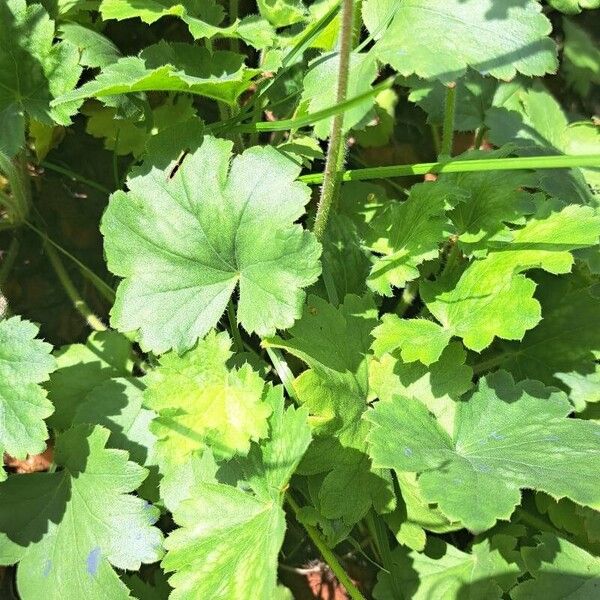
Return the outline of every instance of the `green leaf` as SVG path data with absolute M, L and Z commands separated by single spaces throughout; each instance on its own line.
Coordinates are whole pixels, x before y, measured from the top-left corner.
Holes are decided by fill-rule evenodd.
M 95 387 L 114 377 L 130 376 L 133 365 L 131 358 L 131 344 L 127 338 L 114 331 L 93 332 L 84 345 L 79 343 L 65 346 L 56 352 L 57 369 L 51 376 L 47 386 L 49 397 L 56 409 L 49 422 L 52 427 L 64 430 L 72 424 L 75 413 L 78 407 Z
M 548 36 L 551 31 L 551 23 L 541 12 L 541 6 L 535 0 L 526 0 L 504 7 L 491 0 L 447 0 L 434 6 L 427 0 L 407 0 L 398 4 L 392 21 L 386 32 L 376 43 L 373 50 L 381 61 L 390 64 L 402 75 L 415 74 L 424 79 L 438 79 L 446 84 L 456 80 L 470 67 L 482 74 L 488 74 L 499 79 L 510 80 L 519 72 L 530 77 L 556 71 L 557 65 L 555 44 Z
M 282 509 L 283 495 L 289 481 L 310 441 L 310 430 L 305 409 L 285 408 L 281 388 L 277 388 L 278 392 L 269 398 L 272 410 L 269 439 L 253 446 L 249 457 L 240 464 L 244 485 L 237 487 L 209 479 L 195 482 L 192 498 L 181 503 L 174 511 L 173 517 L 179 528 L 169 535 L 165 543 L 168 552 L 162 564 L 166 571 L 175 573 L 169 580 L 175 589 L 170 597 L 174 600 L 202 598 L 208 600 L 220 598 L 239 599 L 276 597 L 277 558 L 285 533 L 285 514 Z
M 474 71 L 470 70 L 456 82 L 455 131 L 473 131 L 483 126 L 485 122 L 485 111 L 491 106 L 497 83 L 493 78 L 483 77 Z M 443 125 L 446 88 L 440 81 L 425 81 L 412 76 L 406 83 L 411 89 L 408 99 L 423 108 L 428 114 L 428 124 Z
M 445 211 L 466 198 L 466 194 L 456 187 L 431 182 L 414 185 L 411 189 L 409 198 L 403 202 L 390 202 L 384 211 L 379 212 L 370 223 L 370 229 L 366 237 L 366 242 L 371 251 L 380 256 L 375 260 L 367 281 L 370 288 L 380 294 L 391 296 L 393 287 L 402 287 L 419 276 L 418 266 L 424 261 L 437 257 L 441 243 L 452 233 L 451 225 Z
M 100 67 L 104 67 L 115 62 L 121 57 L 121 53 L 115 44 L 107 37 L 98 32 L 83 26 L 76 23 L 62 23 L 57 32 L 57 37 L 63 40 L 66 40 L 78 48 L 80 55 L 79 61 L 80 65 L 93 68 Z
M 556 9 L 566 14 L 576 14 L 580 13 L 582 9 L 595 9 L 600 8 L 600 0 L 548 0 L 549 4 Z
M 235 104 L 239 96 L 247 89 L 258 70 L 245 67 L 243 63 L 244 57 L 233 52 L 216 50 L 212 53 L 206 48 L 183 43 L 169 44 L 163 41 L 145 48 L 138 57 L 125 57 L 105 67 L 95 79 L 86 83 L 77 89 L 57 99 L 53 104 L 59 106 L 64 103 L 91 98 L 104 99 L 113 95 L 152 91 L 162 91 L 183 92 L 204 96 L 230 104 Z
M 270 21 L 276 27 L 282 27 L 303 21 L 306 11 L 301 0 L 257 0 L 257 4 L 261 15 Z
M 0 6 L 0 103 L 0 152 L 13 156 L 25 142 L 25 130 L 26 116 L 41 123 L 69 125 L 71 115 L 77 110 L 77 103 L 72 102 L 58 108 L 50 108 L 51 100 L 71 90 L 76 84 L 81 72 L 77 48 L 69 42 L 54 43 L 54 23 L 40 4 L 27 6 L 25 0 L 6 0 Z
M 392 400 L 381 401 L 365 417 L 374 425 L 369 437 L 371 454 L 375 466 L 420 474 L 418 481 L 425 500 L 436 504 L 448 518 L 462 521 L 472 531 L 483 531 L 492 527 L 497 519 L 508 519 L 519 502 L 521 487 L 544 491 L 557 498 L 566 496 L 579 503 L 597 508 L 600 504 L 600 480 L 595 466 L 599 453 L 597 440 L 600 435 L 600 427 L 598 423 L 567 418 L 572 409 L 565 395 L 537 382 L 527 381 L 516 384 L 506 372 L 499 372 L 481 380 L 477 391 L 457 406 L 452 437 L 444 430 L 421 401 L 398 395 Z
M 111 322 L 124 332 L 139 329 L 142 348 L 159 353 L 174 347 L 179 353 L 189 348 L 218 322 L 232 294 L 239 282 L 238 320 L 247 331 L 265 335 L 273 334 L 277 328 L 288 328 L 300 314 L 304 296 L 302 289 L 315 281 L 320 273 L 320 246 L 312 234 L 293 224 L 303 213 L 310 196 L 309 187 L 294 181 L 300 169 L 271 147 L 251 148 L 233 160 L 228 174 L 232 143 L 207 136 L 201 147 L 186 157 L 174 176 L 154 168 L 146 175 L 135 176 L 128 181 L 129 193 L 117 192 L 112 196 L 102 224 L 109 270 L 125 279 L 119 285 Z
M 439 320 L 446 335 L 460 336 L 469 349 L 480 351 L 490 345 L 495 337 L 514 340 L 519 340 L 541 320 L 541 310 L 539 302 L 534 299 L 535 283 L 523 275 L 523 271 L 534 268 L 540 268 L 554 274 L 570 273 L 574 260 L 570 250 L 596 245 L 600 234 L 600 219 L 592 208 L 570 205 L 557 212 L 550 212 L 552 204 L 547 204 L 523 228 L 512 231 L 512 241 L 494 244 L 485 258 L 473 260 L 453 287 L 442 281 L 437 283 L 422 281 L 421 292 L 429 311 Z M 441 347 L 442 332 L 433 335 L 437 349 Z M 429 358 L 436 355 L 433 351 L 427 353 Z
M 511 592 L 511 599 L 516 600 L 525 600 L 541 598 L 548 600 L 576 600 L 596 597 L 600 588 L 600 560 L 577 546 L 564 539 L 549 533 L 542 533 L 536 537 L 539 543 L 536 547 L 523 547 L 522 552 L 526 566 L 533 579 L 522 582 Z
M 565 36 L 563 50 L 563 60 L 561 64 L 566 79 L 570 86 L 583 98 L 588 96 L 591 86 L 600 84 L 600 51 L 596 46 L 593 39 L 586 30 L 580 27 L 572 19 L 564 18 L 562 22 Z
M 72 600 L 109 598 L 118 600 L 130 598 L 129 591 L 112 568 L 138 570 L 141 564 L 155 562 L 161 557 L 161 532 L 153 526 L 159 512 L 131 494 L 146 477 L 146 470 L 127 460 L 127 455 L 124 451 L 104 449 L 110 432 L 102 427 L 78 426 L 61 435 L 56 443 L 54 461 L 63 470 L 53 473 L 38 473 L 10 477 L 0 488 L 0 559 L 3 564 L 18 563 L 17 584 L 22 600 L 36 600 L 42 597 L 52 600 Z
M 39 330 L 35 325 L 18 317 L 14 317 L 0 321 L 0 457 L 6 452 L 17 459 L 25 459 L 28 454 L 37 454 L 44 451 L 48 434 L 44 419 L 51 415 L 53 411 L 52 403 L 46 398 L 46 393 L 39 384 L 48 379 L 50 373 L 56 368 L 56 364 L 50 353 L 52 349 L 50 345 L 35 338 Z M 6 473 L 0 468 L 0 481 L 6 480 Z
M 124 20 L 138 17 L 145 23 L 152 24 L 164 17 L 178 17 L 187 25 L 191 35 L 195 39 L 222 37 L 241 38 L 257 48 L 261 49 L 270 45 L 275 37 L 274 31 L 267 21 L 253 17 L 237 20 L 229 26 L 221 26 L 224 15 L 223 7 L 214 0 L 145 0 L 141 3 L 133 3 L 129 0 L 102 0 L 100 10 L 102 17 L 106 20 Z
M 211 448 L 216 455 L 227 457 L 248 453 L 251 441 L 257 441 L 267 435 L 267 419 L 271 410 L 265 400 L 274 392 L 247 363 L 239 369 L 228 369 L 226 363 L 231 356 L 230 346 L 231 342 L 226 332 L 217 334 L 212 332 L 193 349 L 182 356 L 172 352 L 161 357 L 159 366 L 148 375 L 147 388 L 144 394 L 147 406 L 159 413 L 151 427 L 158 438 L 157 451 L 165 470 L 184 463 L 191 453 Z
M 122 449 L 128 452 L 130 459 L 141 465 L 149 466 L 154 463 L 156 438 L 150 430 L 151 421 L 156 417 L 156 413 L 143 407 L 143 394 L 145 386 L 140 379 L 130 377 L 109 379 L 100 384 L 91 391 L 77 408 L 73 421 L 74 424 L 100 424 L 111 432 L 108 441 L 108 447 Z
M 368 294 L 361 298 L 349 294 L 338 308 L 315 296 L 311 296 L 302 318 L 290 329 L 288 339 L 272 338 L 263 341 L 264 345 L 282 348 L 304 361 L 310 368 L 296 379 L 294 386 L 298 401 L 308 409 L 314 428 L 315 437 L 300 467 L 300 473 L 311 476 L 325 475 L 312 480 L 318 487 L 319 508 L 326 519 L 343 519 L 346 524 L 354 524 L 364 517 L 373 504 L 382 511 L 390 500 L 389 483 L 384 473 L 371 469 L 371 462 L 366 452 L 367 423 L 360 418 L 366 409 L 369 394 L 368 357 L 372 329 L 376 322 L 377 313 L 372 299 Z
M 336 89 L 339 67 L 339 53 L 324 55 L 316 59 L 309 65 L 309 69 L 303 80 L 304 88 L 301 101 L 308 102 L 309 114 L 328 108 L 332 105 L 332 90 Z M 347 91 L 346 98 L 352 98 L 365 93 L 372 89 L 371 85 L 377 75 L 377 67 L 375 57 L 370 53 L 351 53 Z M 361 121 L 373 106 L 374 98 L 368 98 L 344 113 L 343 132 L 347 132 Z M 333 116 L 315 123 L 314 131 L 316 136 L 322 139 L 329 137 Z
M 495 347 L 494 351 L 482 356 L 482 364 L 498 355 L 497 364 L 520 378 L 538 379 L 549 385 L 557 385 L 560 380 L 572 389 L 571 398 L 578 410 L 583 410 L 586 401 L 595 402 L 600 400 L 597 378 L 595 374 L 596 353 L 600 351 L 600 300 L 593 294 L 597 282 L 577 272 L 567 277 L 560 277 L 544 274 L 536 274 L 537 289 L 536 296 L 542 306 L 542 320 L 536 327 L 528 332 L 520 343 L 503 342 Z
M 472 600 L 500 600 L 505 592 L 513 586 L 520 572 L 519 567 L 513 562 L 515 539 L 502 535 L 497 535 L 489 539 L 485 539 L 473 545 L 471 553 L 466 553 L 438 539 L 432 539 L 423 554 L 414 551 L 408 552 L 402 547 L 397 547 L 392 556 L 394 573 L 401 586 L 403 597 L 413 600 L 432 600 L 437 597 L 447 600 L 459 600 L 466 597 Z M 394 593 L 391 575 L 381 570 L 373 593 L 375 600 L 397 600 L 398 595 Z

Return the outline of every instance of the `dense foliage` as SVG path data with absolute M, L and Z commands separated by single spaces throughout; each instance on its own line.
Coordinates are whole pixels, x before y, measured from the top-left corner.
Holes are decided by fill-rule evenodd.
M 600 54 L 596 41 L 599 0 L 0 0 L 0 452 L 0 598 L 28 600 L 230 600 L 347 597 L 355 599 L 600 599 L 600 129 Z

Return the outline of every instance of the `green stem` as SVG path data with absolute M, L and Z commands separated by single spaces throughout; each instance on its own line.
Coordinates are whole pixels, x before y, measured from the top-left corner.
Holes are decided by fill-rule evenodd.
M 42 161 L 41 166 L 46 169 L 68 177 L 73 180 L 86 185 L 104 194 L 109 195 L 112 193 L 108 188 L 73 171 L 69 169 L 47 161 Z
M 446 92 L 444 117 L 441 148 L 439 158 L 443 156 L 450 157 L 452 154 L 454 135 L 455 112 L 456 104 L 456 83 L 453 82 L 448 84 Z
M 435 124 L 431 124 L 430 127 L 431 132 L 435 151 L 437 156 L 439 156 L 441 151 L 441 139 L 440 135 L 439 126 Z
M 10 188 L 10 195 L 2 193 L 2 202 L 6 207 L 9 220 L 16 225 L 20 225 L 24 223 L 28 216 L 31 204 L 31 192 L 30 179 L 27 169 L 27 163 L 25 151 L 21 151 L 18 155 L 11 159 L 0 151 L 0 171 L 3 172 L 8 180 L 8 184 Z
M 501 354 L 494 356 L 489 359 L 480 362 L 472 366 L 473 371 L 474 375 L 478 375 L 482 373 L 486 372 L 497 367 L 501 365 L 506 361 L 509 356 L 507 353 L 501 353 Z
M 423 175 L 427 173 L 454 173 L 511 170 L 535 170 L 539 169 L 600 167 L 600 154 L 593 155 L 567 155 L 533 156 L 513 158 L 502 158 L 459 160 L 455 159 L 430 163 L 422 163 L 365 168 L 345 171 L 341 177 L 342 181 L 357 181 L 419 175 Z M 302 175 L 299 180 L 308 184 L 320 184 L 323 180 L 325 174 L 319 173 Z
M 321 554 L 331 570 L 335 575 L 340 583 L 341 583 L 352 600 L 366 600 L 365 598 L 352 581 L 342 566 L 333 552 L 328 546 L 318 530 L 314 527 L 301 521 L 298 516 L 301 509 L 289 492 L 285 496 L 288 503 L 293 510 L 298 520 L 303 526 L 310 538 Z
M 340 111 L 333 117 L 322 188 L 313 229 L 318 240 L 322 240 L 325 233 L 330 212 L 335 199 L 336 188 L 339 184 L 339 171 L 341 156 L 344 150 L 345 140 L 343 133 L 344 111 Z M 353 0 L 344 0 L 342 7 L 342 20 L 340 32 L 340 43 L 336 103 L 343 103 L 346 99 L 347 94 L 353 29 Z
M 238 352 L 244 352 L 244 345 L 238 326 L 237 318 L 235 308 L 231 299 L 230 299 L 227 306 L 227 311 L 230 328 L 234 342 L 236 348 Z
M 8 278 L 17 257 L 20 244 L 19 243 L 19 239 L 15 233 L 12 238 L 9 246 L 2 260 L 0 267 L 0 290 L 2 289 Z
M 371 510 L 366 517 L 367 524 L 372 534 L 384 567 L 389 573 L 395 598 L 402 598 L 403 595 L 397 569 L 394 567 L 394 563 L 388 537 L 388 530 L 381 517 Z
M 298 402 L 297 394 L 294 385 L 294 377 L 286 361 L 280 351 L 276 348 L 267 345 L 263 342 L 263 346 L 267 353 L 279 378 L 283 385 L 289 397 L 296 402 Z
M 81 296 L 75 287 L 59 257 L 54 247 L 45 241 L 44 248 L 47 256 L 58 278 L 71 301 L 75 310 L 81 314 L 91 328 L 97 331 L 105 331 L 107 328 L 98 316 L 95 315 L 86 302 Z
M 239 0 L 229 0 L 229 18 L 231 23 L 235 23 L 239 16 Z M 232 51 L 239 54 L 240 50 L 240 45 L 239 40 L 236 36 L 230 39 L 231 44 L 230 46 Z
M 483 142 L 487 129 L 486 127 L 482 125 L 478 128 L 477 129 L 475 134 L 473 146 L 476 150 L 480 148 Z
M 77 265 L 81 272 L 107 301 L 112 304 L 115 300 L 115 293 L 113 289 L 89 268 L 73 255 L 61 246 L 55 242 L 44 232 L 28 221 L 24 224 L 39 235 L 44 242 L 51 245 L 62 254 Z

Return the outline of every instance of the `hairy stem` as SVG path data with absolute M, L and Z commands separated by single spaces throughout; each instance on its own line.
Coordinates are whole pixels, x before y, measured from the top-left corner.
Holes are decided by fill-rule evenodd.
M 450 157 L 452 154 L 454 135 L 455 113 L 456 103 L 456 83 L 452 82 L 447 86 L 445 102 L 444 118 L 440 153 L 439 157 Z
M 298 519 L 330 568 L 344 588 L 352 600 L 365 600 L 365 598 L 355 585 L 339 562 L 336 556 L 328 546 L 318 530 L 314 527 L 308 524 L 302 522 Z M 301 509 L 289 492 L 285 494 L 288 503 L 298 518 Z
M 70 299 L 75 309 L 86 321 L 91 328 L 97 331 L 105 331 L 107 328 L 98 316 L 95 315 L 87 303 L 80 295 L 69 276 L 56 250 L 52 245 L 45 241 L 44 248 L 47 256 L 53 268 L 67 295 Z
M 345 139 L 343 132 L 344 111 L 340 111 L 333 118 L 322 186 L 317 212 L 313 229 L 317 239 L 322 240 L 325 233 L 330 212 L 335 199 L 336 189 L 339 183 L 339 172 L 341 157 L 344 151 Z M 343 103 L 346 99 L 348 85 L 349 71 L 353 32 L 353 0 L 344 0 L 342 7 L 342 20 L 340 34 L 340 42 L 338 76 L 336 103 Z

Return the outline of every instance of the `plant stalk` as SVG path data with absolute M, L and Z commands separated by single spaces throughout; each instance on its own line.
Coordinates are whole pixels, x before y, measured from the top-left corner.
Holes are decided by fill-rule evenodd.
M 529 170 L 563 168 L 571 168 L 598 167 L 600 163 L 600 154 L 593 155 L 562 155 L 532 156 L 513 158 L 500 158 L 438 161 L 438 162 L 387 166 L 348 170 L 341 175 L 341 181 L 357 181 L 419 175 L 423 175 L 427 173 L 454 173 L 511 170 Z M 324 173 L 314 173 L 301 176 L 297 179 L 308 184 L 320 184 L 324 178 Z
M 45 241 L 44 248 L 47 256 L 53 268 L 67 295 L 70 299 L 75 309 L 86 321 L 90 327 L 96 331 L 105 331 L 107 328 L 99 317 L 95 315 L 87 303 L 80 295 L 69 276 L 56 250 L 52 245 Z
M 334 115 L 332 122 L 324 175 L 320 197 L 313 229 L 318 241 L 323 239 L 339 182 L 339 172 L 345 144 L 345 138 L 343 134 L 344 110 Z M 346 99 L 348 85 L 350 61 L 353 33 L 353 0 L 344 0 L 342 6 L 338 76 L 336 99 L 336 103 L 343 103 Z
M 365 598 L 352 581 L 342 566 L 333 552 L 328 546 L 318 530 L 314 527 L 299 520 L 312 541 L 319 551 L 330 568 L 344 588 L 352 600 L 366 600 Z M 285 496 L 288 503 L 293 510 L 297 518 L 301 509 L 289 492 Z
M 448 84 L 446 92 L 444 117 L 441 147 L 439 157 L 450 157 L 452 154 L 454 135 L 456 100 L 456 82 L 452 82 Z

